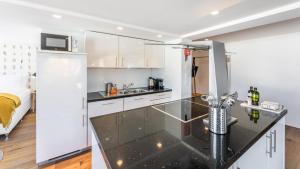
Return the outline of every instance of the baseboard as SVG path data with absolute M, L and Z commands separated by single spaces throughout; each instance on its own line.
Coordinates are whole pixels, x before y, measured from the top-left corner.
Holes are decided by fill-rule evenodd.
M 72 152 L 58 157 L 53 158 L 43 162 L 41 162 L 37 164 L 39 168 L 43 168 L 60 162 L 63 161 L 67 160 L 80 155 L 85 153 L 91 150 L 91 147 L 88 147 L 86 148 Z

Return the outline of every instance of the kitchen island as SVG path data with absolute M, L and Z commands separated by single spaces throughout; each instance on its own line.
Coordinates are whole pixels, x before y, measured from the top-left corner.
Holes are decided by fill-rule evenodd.
M 92 169 L 191 169 L 223 169 L 227 168 L 234 169 L 270 169 L 284 169 L 284 163 L 285 117 L 287 110 L 284 110 L 278 114 L 270 112 L 257 110 L 241 107 L 239 102 L 232 107 L 231 115 L 239 120 L 229 127 L 227 135 L 219 135 L 209 132 L 202 120 L 207 117 L 209 107 L 198 97 L 184 99 L 168 103 L 140 108 L 106 115 L 91 118 L 90 122 L 93 132 L 92 141 L 93 139 L 92 150 L 93 155 L 92 164 Z

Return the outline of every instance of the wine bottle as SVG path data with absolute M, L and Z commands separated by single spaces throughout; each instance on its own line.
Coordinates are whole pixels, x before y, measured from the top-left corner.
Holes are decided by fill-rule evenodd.
M 250 89 L 248 91 L 248 97 L 247 101 L 248 105 L 252 105 L 252 100 L 253 90 L 253 86 L 250 86 Z
M 252 105 L 254 105 L 258 106 L 259 104 L 259 99 L 260 95 L 258 91 L 257 92 L 257 87 L 254 87 L 254 89 L 252 97 Z
M 259 94 L 257 87 L 256 89 L 256 101 L 257 105 L 259 105 L 260 97 L 260 92 Z
M 256 101 L 257 95 L 256 97 L 257 92 L 256 94 L 257 89 L 255 86 L 254 88 L 251 99 L 252 99 L 252 105 L 258 105 Z

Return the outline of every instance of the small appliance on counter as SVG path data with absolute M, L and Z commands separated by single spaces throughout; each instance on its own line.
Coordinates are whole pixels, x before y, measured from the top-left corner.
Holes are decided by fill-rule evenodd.
M 51 34 L 45 33 L 41 33 L 41 49 L 44 50 L 62 51 L 72 52 L 72 37 L 70 36 L 63 35 Z
M 155 90 L 153 89 L 157 90 L 164 89 L 163 79 L 159 78 L 156 78 L 156 79 L 152 77 L 149 77 L 148 80 L 148 89 L 151 90 Z
M 113 83 L 109 82 L 110 83 L 105 83 L 105 92 L 106 94 L 110 94 L 113 86 Z
M 148 80 L 148 88 L 149 90 L 153 90 L 154 88 L 154 83 L 155 79 L 151 77 L 149 77 Z
M 157 88 L 155 89 L 164 89 L 163 79 L 158 78 L 157 80 L 156 78 L 157 84 Z

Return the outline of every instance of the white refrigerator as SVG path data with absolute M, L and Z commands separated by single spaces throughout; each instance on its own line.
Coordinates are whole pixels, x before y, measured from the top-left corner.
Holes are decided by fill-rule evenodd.
M 49 160 L 74 152 L 79 151 L 87 147 L 87 103 L 86 105 L 87 91 L 86 87 L 87 83 L 86 53 L 54 52 L 43 51 L 38 53 L 37 58 L 37 80 L 36 78 L 37 102 L 36 119 L 37 123 L 36 130 L 36 157 L 37 163 L 46 162 Z

